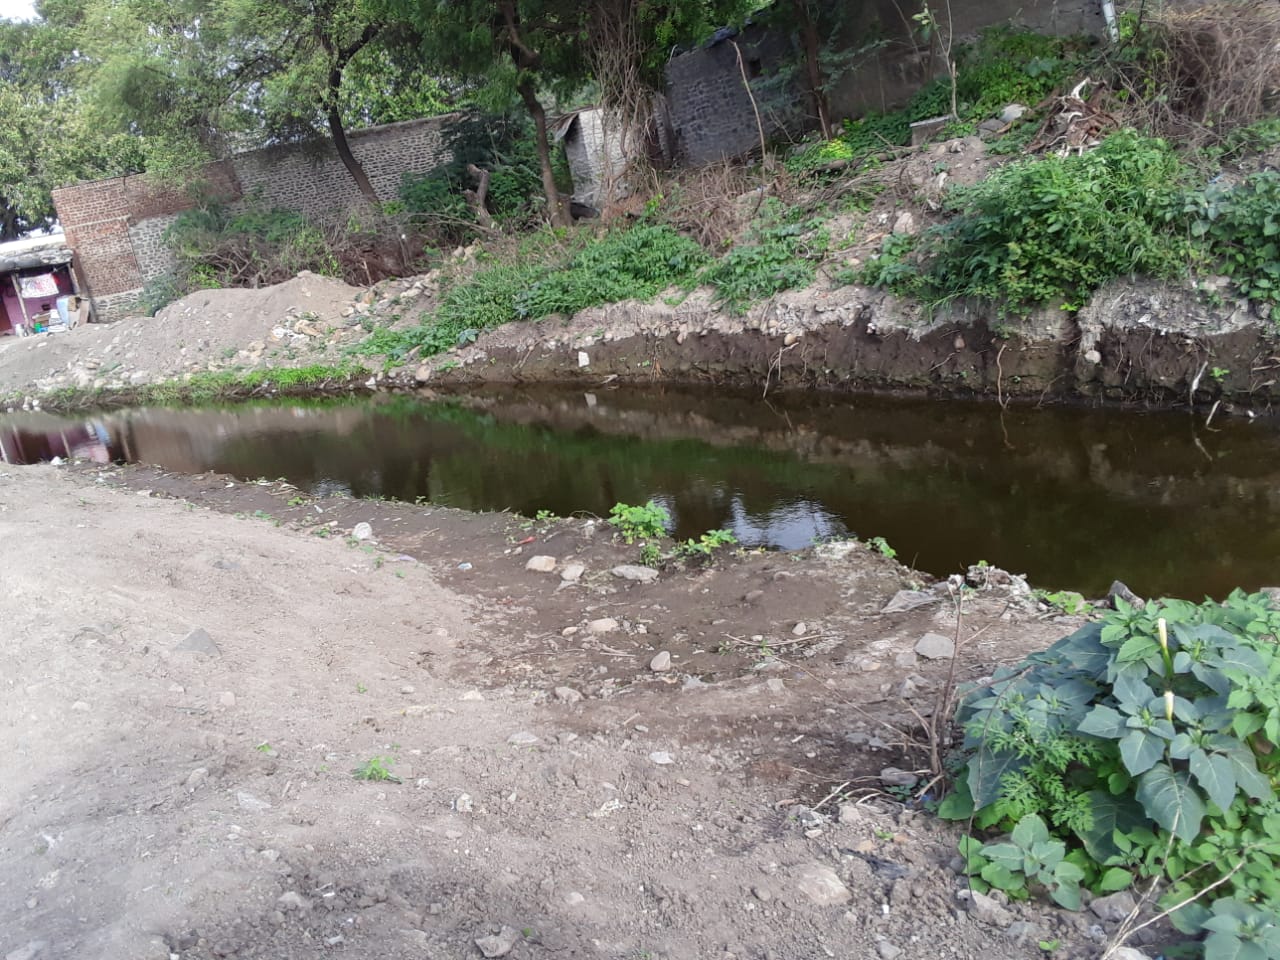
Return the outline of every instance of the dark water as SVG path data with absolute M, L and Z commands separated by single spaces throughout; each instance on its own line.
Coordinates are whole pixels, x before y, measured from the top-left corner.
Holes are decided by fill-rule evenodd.
M 0 417 L 0 451 L 9 461 L 75 454 L 151 463 L 173 470 L 287 479 L 310 492 L 436 502 L 473 510 L 607 514 L 613 503 L 655 500 L 669 508 L 680 538 L 727 526 L 745 543 L 796 549 L 828 535 L 884 536 L 904 561 L 941 576 L 981 560 L 1029 575 L 1037 585 L 1100 594 L 1118 577 L 1141 593 L 1200 597 L 1280 582 L 1280 433 L 1271 423 L 1218 420 L 1211 431 L 1186 414 L 1148 414 L 1111 410 L 1000 408 L 969 403 L 832 397 L 770 400 L 673 390 L 602 390 L 594 394 L 540 389 L 484 393 L 446 400 L 387 398 L 375 402 L 293 403 L 211 410 L 132 410 L 67 422 L 34 414 Z

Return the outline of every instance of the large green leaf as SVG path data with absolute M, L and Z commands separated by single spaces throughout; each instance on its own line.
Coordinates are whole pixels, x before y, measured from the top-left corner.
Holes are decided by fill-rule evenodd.
M 1077 729 L 1081 733 L 1107 739 L 1117 739 L 1125 732 L 1125 717 L 1117 711 L 1107 705 L 1097 705 L 1088 713 L 1080 723 Z
M 1127 795 L 1115 796 L 1103 790 L 1089 791 L 1088 796 L 1091 820 L 1087 829 L 1076 832 L 1090 856 L 1098 863 L 1105 864 L 1121 857 L 1123 852 L 1114 840 L 1116 831 L 1127 833 L 1139 827 L 1148 825 L 1149 821 L 1140 805 Z
M 1129 773 L 1136 776 L 1150 769 L 1164 756 L 1166 741 L 1145 729 L 1135 729 L 1126 734 L 1120 741 L 1120 751 L 1122 760 Z
M 999 799 L 1003 778 L 1008 774 L 1020 771 L 1028 765 L 1028 761 L 1012 752 L 996 753 L 984 743 L 969 761 L 968 768 L 968 784 L 975 808 L 980 810 Z
M 1233 766 L 1229 758 L 1221 754 L 1209 753 L 1202 749 L 1196 749 L 1190 754 L 1189 765 L 1190 771 L 1196 782 L 1212 802 L 1222 811 L 1229 808 L 1236 794 L 1236 783 Z
M 1198 835 L 1205 811 L 1203 800 L 1191 785 L 1187 774 L 1173 769 L 1165 763 L 1158 763 L 1139 778 L 1136 796 L 1149 817 L 1162 827 L 1181 839 L 1190 841 Z

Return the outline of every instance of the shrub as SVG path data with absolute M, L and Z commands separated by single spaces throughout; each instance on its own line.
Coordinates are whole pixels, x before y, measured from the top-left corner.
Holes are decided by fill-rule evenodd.
M 1161 878 L 1163 908 L 1203 894 L 1171 915 L 1183 932 L 1210 931 L 1208 958 L 1237 956 L 1226 948 L 1245 942 L 1266 946 L 1238 956 L 1280 957 L 1280 800 L 1276 790 L 1280 769 L 1280 612 L 1265 595 L 1234 592 L 1223 604 L 1165 600 L 1137 610 L 1117 600 L 1117 609 L 967 694 L 956 716 L 964 731 L 963 764 L 955 792 L 940 806 L 941 816 L 972 819 L 975 827 L 1014 831 L 1008 840 L 985 844 L 971 837 L 961 845 L 977 888 L 999 887 L 1018 897 L 1042 888 L 1070 906 L 1080 884 L 1100 893 L 1128 886 L 1135 877 Z
M 783 291 L 812 284 L 816 276 L 816 266 L 827 250 L 828 238 L 818 219 L 796 222 L 780 222 L 772 212 L 752 229 L 749 239 L 736 245 L 726 254 L 706 267 L 698 279 L 716 288 L 716 300 L 732 312 L 741 314 L 752 303 Z
M 1234 282 L 1242 295 L 1265 304 L 1273 309 L 1280 304 L 1280 172 L 1266 170 L 1250 176 L 1234 187 L 1216 180 L 1189 200 L 1188 207 L 1196 216 L 1191 226 L 1193 235 L 1204 238 L 1209 255 Z
M 670 517 L 666 509 L 650 500 L 643 506 L 634 506 L 622 503 L 615 504 L 611 511 L 609 522 L 618 529 L 627 544 L 631 544 L 638 540 L 665 536 Z

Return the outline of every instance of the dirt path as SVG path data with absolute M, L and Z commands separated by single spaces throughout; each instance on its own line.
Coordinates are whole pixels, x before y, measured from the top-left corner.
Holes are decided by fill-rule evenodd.
M 455 958 L 475 956 L 628 958 L 1035 957 L 1039 938 L 1063 941 L 1057 956 L 1096 956 L 1099 919 L 1025 906 L 991 924 L 966 913 L 952 867 L 954 835 L 882 792 L 881 768 L 908 765 L 891 732 L 910 725 L 906 698 L 925 711 L 947 661 L 914 662 L 913 645 L 925 630 L 955 630 L 946 603 L 881 615 L 908 573 L 862 549 L 796 559 L 754 555 L 708 570 L 668 571 L 657 584 L 624 582 L 607 571 L 627 551 L 569 520 L 527 532 L 517 518 L 335 499 L 303 504 L 279 485 L 231 485 L 223 478 L 27 467 L 0 472 L 0 537 L 6 572 L 0 648 L 0 955 L 9 960 L 65 958 Z M 996 591 L 980 595 L 964 619 L 961 673 L 970 676 L 1064 631 L 1013 607 Z M 527 535 L 544 551 L 587 567 L 579 584 L 525 570 Z M 358 781 L 351 771 L 379 756 L 399 782 Z M 378 546 L 341 536 L 358 520 L 371 523 Z M 649 660 L 665 649 L 674 666 L 655 672 Z M 608 617 L 618 626 L 595 634 L 585 624 Z M 309 533 L 334 520 L 334 537 Z

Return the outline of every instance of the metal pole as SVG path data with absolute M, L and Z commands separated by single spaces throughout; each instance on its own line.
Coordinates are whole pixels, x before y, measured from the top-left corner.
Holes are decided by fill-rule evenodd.
M 23 323 L 24 327 L 30 327 L 30 320 L 25 307 L 25 303 L 22 296 L 17 274 L 16 272 L 10 274 L 11 282 L 15 292 L 23 319 Z

